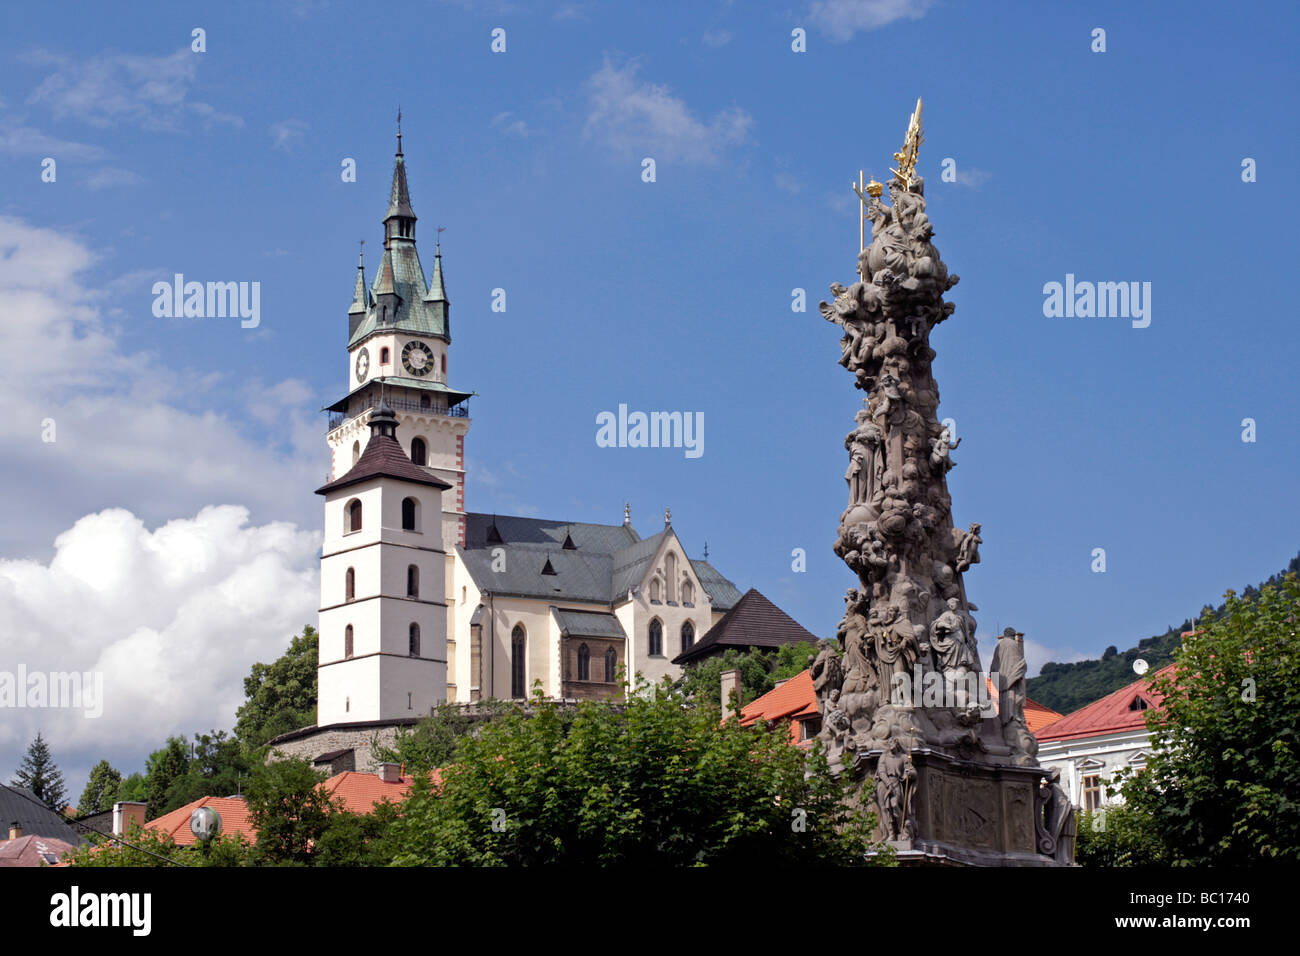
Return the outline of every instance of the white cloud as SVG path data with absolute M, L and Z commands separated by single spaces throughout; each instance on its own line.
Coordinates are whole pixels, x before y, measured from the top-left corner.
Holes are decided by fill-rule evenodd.
M 1037 676 L 1043 665 L 1049 662 L 1067 663 L 1090 659 L 1087 655 L 1065 649 L 1054 648 L 1025 637 L 1023 642 L 1028 677 Z M 997 643 L 997 634 L 982 632 L 977 635 L 977 643 L 983 668 L 987 671 L 991 663 Z
M 847 42 L 859 31 L 868 31 L 880 28 L 900 19 L 919 19 L 925 16 L 934 0 L 816 0 L 809 8 L 809 21 L 836 42 Z
M 668 87 L 639 81 L 636 75 L 640 66 L 633 60 L 620 69 L 606 55 L 602 68 L 588 79 L 589 111 L 584 130 L 584 137 L 598 139 L 611 149 L 623 154 L 652 157 L 659 161 L 678 161 L 708 165 L 716 164 L 724 151 L 745 141 L 753 124 L 752 116 L 736 106 L 722 111 L 706 122 L 696 118 L 682 99 L 673 96 Z
M 977 189 L 990 180 L 992 176 L 991 172 L 974 167 L 964 166 L 959 163 L 956 168 L 956 184 Z
M 180 128 L 186 116 L 199 116 L 209 121 L 243 125 L 241 117 L 220 112 L 208 103 L 188 99 L 203 54 L 195 54 L 187 46 L 169 55 L 100 54 L 81 61 L 45 51 L 38 51 L 23 58 L 31 63 L 56 67 L 55 71 L 44 78 L 30 95 L 29 102 L 50 106 L 56 120 L 71 117 L 97 127 L 108 127 L 124 123 L 151 130 L 171 130 Z
M 143 182 L 143 178 L 133 171 L 129 170 L 111 167 L 103 167 L 86 178 L 86 185 L 93 190 L 122 186 L 135 185 Z
M 297 119 L 288 119 L 273 123 L 270 127 L 272 138 L 272 149 L 289 152 L 293 146 L 301 141 L 308 127 L 307 122 Z
M 144 757 L 170 735 L 232 727 L 236 708 L 244 699 L 242 681 L 254 662 L 275 660 L 305 624 L 314 623 L 319 594 L 317 554 L 321 536 L 284 522 L 250 526 L 247 508 L 221 506 L 202 508 L 194 517 L 169 521 L 151 531 L 131 511 L 115 508 L 84 516 L 56 538 L 52 561 L 0 560 L 0 634 L 4 634 L 3 672 L 99 672 L 103 681 L 102 715 L 90 718 L 82 708 L 6 709 L 0 724 L 0 752 L 14 761 L 39 729 L 65 768 L 87 767 L 105 756 L 125 773 L 142 767 Z
M 515 119 L 512 112 L 501 112 L 492 118 L 491 125 L 505 135 L 520 138 L 528 138 L 528 126 L 523 120 Z
M 729 44 L 732 39 L 732 34 L 726 30 L 706 30 L 702 37 L 702 42 L 707 46 L 713 48 L 720 48 Z

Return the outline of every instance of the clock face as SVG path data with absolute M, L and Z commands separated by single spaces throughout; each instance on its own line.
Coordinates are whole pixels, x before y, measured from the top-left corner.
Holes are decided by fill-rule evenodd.
M 358 382 L 363 382 L 368 378 L 369 358 L 368 350 L 363 347 L 357 355 L 356 366 L 356 375 Z
M 423 342 L 409 342 L 402 350 L 402 360 L 405 370 L 412 375 L 423 376 L 433 368 L 433 354 Z

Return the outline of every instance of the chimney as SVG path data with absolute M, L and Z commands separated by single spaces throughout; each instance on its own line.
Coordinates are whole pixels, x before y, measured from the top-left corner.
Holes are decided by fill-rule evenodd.
M 395 763 L 379 763 L 378 775 L 381 781 L 387 783 L 396 783 L 400 782 L 400 769 L 399 764 Z
M 125 836 L 133 824 L 139 827 L 144 827 L 147 804 L 143 802 L 118 802 L 113 805 L 112 836 Z
M 723 721 L 727 720 L 735 713 L 731 706 L 731 697 L 734 692 L 739 703 L 741 692 L 741 671 L 737 669 L 725 671 L 721 674 L 721 701 Z
M 9 840 L 18 840 L 23 834 L 22 827 L 16 820 L 9 825 Z

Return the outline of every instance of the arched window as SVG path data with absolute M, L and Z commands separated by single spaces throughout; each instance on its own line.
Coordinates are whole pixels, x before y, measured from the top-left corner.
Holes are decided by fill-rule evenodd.
M 419 594 L 419 568 L 415 565 L 409 565 L 407 573 L 407 596 L 413 598 L 418 598 Z
M 349 567 L 346 572 L 345 579 L 345 602 L 352 602 L 355 598 L 355 572 L 354 568 Z
M 352 449 L 352 464 L 355 465 L 360 457 L 361 449 L 359 441 L 354 441 Z
M 445 376 L 447 369 L 447 358 L 445 352 L 441 356 L 441 371 Z
M 390 351 L 388 347 L 383 347 L 380 351 L 380 365 L 386 365 L 390 363 Z
M 605 657 L 605 681 L 612 684 L 615 680 L 617 665 L 617 654 L 614 648 L 610 647 L 606 652 Z
M 577 655 L 578 673 L 578 680 L 585 681 L 590 680 L 590 651 L 588 645 L 584 643 L 579 647 Z
M 346 527 L 348 533 L 360 531 L 362 528 L 362 504 L 359 499 L 352 499 L 346 507 Z
M 427 447 L 425 441 L 419 437 L 414 437 L 411 443 L 411 459 L 414 464 L 424 467 L 427 463 Z
M 511 696 L 516 699 L 525 697 L 525 651 L 526 647 L 525 634 L 522 626 L 516 625 L 512 631 L 511 644 Z
M 661 594 L 661 585 L 658 576 L 652 579 L 650 586 L 650 601 L 657 603 L 661 603 L 662 599 Z
M 695 639 L 695 631 L 692 621 L 687 621 L 682 625 L 681 632 L 681 651 L 685 652 L 693 646 Z
M 420 657 L 420 629 L 418 623 L 412 622 L 409 627 L 409 657 Z
M 683 580 L 681 591 L 683 605 L 693 605 L 694 599 L 693 584 L 688 580 Z
M 665 580 L 666 600 L 673 603 L 676 599 L 677 559 L 675 553 L 670 552 L 666 555 L 665 562 Z
M 354 653 L 354 636 L 353 625 L 346 625 L 345 633 L 344 650 L 345 659 L 349 659 L 353 657 Z
M 403 499 L 401 507 L 402 511 L 402 530 L 418 530 L 418 501 L 412 497 L 408 497 Z
M 663 656 L 663 626 L 661 621 L 657 617 L 650 622 L 649 629 L 649 647 L 648 652 L 650 656 Z

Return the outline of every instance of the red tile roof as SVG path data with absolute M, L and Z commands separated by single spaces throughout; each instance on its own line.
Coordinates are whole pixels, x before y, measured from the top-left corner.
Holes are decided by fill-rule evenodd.
M 376 805 L 386 799 L 395 803 L 401 803 L 408 794 L 414 779 L 410 776 L 401 776 L 398 782 L 386 783 L 376 774 L 351 771 L 344 771 L 329 778 L 322 785 L 328 795 L 340 799 L 345 809 L 352 813 L 370 814 Z
M 1039 731 L 1062 718 L 1061 714 L 1027 697 L 1026 698 L 1023 711 L 1027 727 L 1036 737 L 1040 736 Z M 986 676 L 986 686 L 995 706 L 998 699 L 998 692 L 990 678 Z
M 197 840 L 190 828 L 190 820 L 194 811 L 201 807 L 210 807 L 221 816 L 221 836 L 244 835 L 251 842 L 256 842 L 256 831 L 252 828 L 246 803 L 241 797 L 204 797 L 145 823 L 145 829 L 164 832 L 169 835 L 178 846 L 187 846 L 195 844 Z
M 800 742 L 801 737 L 799 720 L 819 714 L 810 670 L 805 670 L 740 709 L 740 724 L 747 727 L 759 720 L 777 721 L 788 718 L 792 721 L 790 732 L 794 743 Z
M 1177 665 L 1171 664 L 1154 673 L 1146 676 L 1054 722 L 1042 732 L 1037 734 L 1040 741 L 1065 740 L 1146 728 L 1145 717 L 1148 709 L 1158 709 L 1163 701 L 1163 696 L 1150 691 L 1149 680 L 1169 672 Z M 1132 709 L 1133 701 L 1140 696 L 1147 702 L 1147 709 Z

